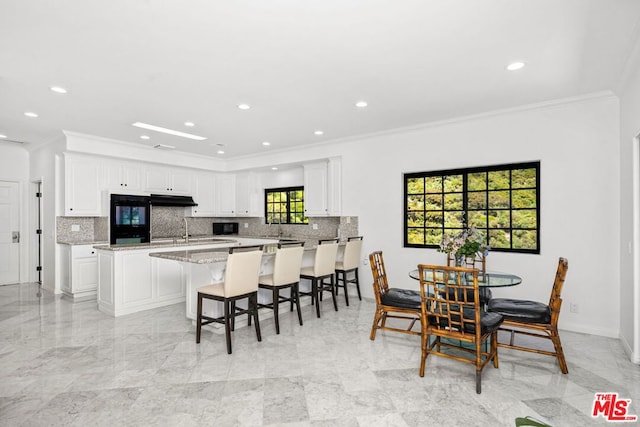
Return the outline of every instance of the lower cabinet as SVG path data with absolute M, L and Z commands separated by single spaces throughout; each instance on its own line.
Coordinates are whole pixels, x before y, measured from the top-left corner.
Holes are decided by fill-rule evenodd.
M 61 257 L 62 277 L 61 289 L 65 295 L 75 300 L 94 298 L 96 297 L 98 278 L 98 269 L 97 252 L 92 245 L 65 245 L 62 245 Z

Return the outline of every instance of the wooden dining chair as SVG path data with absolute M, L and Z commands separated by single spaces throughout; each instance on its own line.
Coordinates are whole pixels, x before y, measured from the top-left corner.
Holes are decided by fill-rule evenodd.
M 375 251 L 369 255 L 369 260 L 373 278 L 373 287 L 376 305 L 373 323 L 370 335 L 370 340 L 375 340 L 376 334 L 378 329 L 415 335 L 420 335 L 420 332 L 412 330 L 417 321 L 420 326 L 419 320 L 421 315 L 420 306 L 421 300 L 419 291 L 397 288 L 390 288 L 388 282 L 382 251 Z M 408 328 L 404 329 L 388 326 L 386 323 L 388 318 L 397 319 L 410 320 Z
M 502 315 L 495 313 L 489 313 L 482 310 L 479 298 L 478 270 L 462 267 L 429 265 L 419 264 L 418 268 L 420 280 L 421 308 L 421 361 L 419 373 L 422 378 L 424 376 L 426 361 L 429 354 L 440 356 L 474 365 L 476 373 L 476 393 L 481 394 L 481 372 L 490 361 L 498 369 L 497 332 L 503 321 Z M 489 341 L 488 351 L 483 345 Z M 464 343 L 472 344 L 472 348 L 468 348 Z M 466 352 L 472 357 L 462 357 Z M 468 292 L 470 287 L 473 292 Z
M 505 319 L 501 329 L 510 333 L 510 339 L 508 343 L 499 342 L 498 346 L 507 348 L 552 356 L 557 358 L 562 373 L 567 374 L 568 370 L 557 326 L 562 303 L 561 293 L 565 280 L 568 268 L 568 260 L 560 256 L 548 304 L 527 300 L 500 298 L 490 299 L 488 306 L 488 311 L 501 314 Z M 548 339 L 552 341 L 555 351 L 550 351 L 514 344 L 516 334 Z
M 468 268 L 474 268 L 479 270 L 479 281 L 482 281 L 486 274 L 486 256 L 481 253 L 477 253 L 472 256 L 463 256 L 462 266 Z M 485 309 L 492 296 L 491 288 L 480 286 L 479 291 L 479 297 L 482 304 Z M 447 266 L 452 266 L 456 265 L 455 254 L 447 253 Z

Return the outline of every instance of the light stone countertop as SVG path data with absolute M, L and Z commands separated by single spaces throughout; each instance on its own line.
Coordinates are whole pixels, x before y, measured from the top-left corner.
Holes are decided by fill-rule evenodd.
M 195 246 L 219 244 L 234 244 L 238 242 L 233 239 L 221 239 L 211 238 L 213 239 L 199 240 L 195 239 L 188 242 L 182 241 L 176 241 L 173 239 L 165 239 L 149 242 L 151 243 L 119 244 L 113 245 L 105 244 L 93 246 L 97 249 L 112 251 L 119 251 L 130 250 L 159 248 L 176 247 Z
M 69 241 L 59 240 L 58 239 L 57 244 L 61 244 L 73 246 L 76 245 L 104 245 L 108 244 L 108 241 L 102 240 L 97 240 L 99 241 L 94 240 L 78 241 Z
M 186 262 L 200 264 L 207 264 L 219 262 L 226 262 L 229 248 L 223 248 L 196 249 L 156 253 L 150 253 L 149 256 L 182 262 Z M 273 257 L 277 250 L 277 244 L 268 244 L 264 246 L 263 257 Z M 303 251 L 308 252 L 316 250 L 317 245 L 310 247 L 305 246 Z

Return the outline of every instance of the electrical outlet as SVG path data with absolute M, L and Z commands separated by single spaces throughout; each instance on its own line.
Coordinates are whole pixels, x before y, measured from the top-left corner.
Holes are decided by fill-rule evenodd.
M 244 228 L 248 228 L 248 223 L 244 223 Z
M 579 308 L 578 304 L 574 303 L 571 303 L 570 306 L 570 312 L 573 313 L 579 313 Z
M 80 226 L 76 224 L 72 224 L 71 227 L 71 231 L 76 232 L 80 231 Z
M 314 223 L 312 226 L 313 231 L 314 230 L 318 230 L 318 224 Z
M 368 259 L 365 257 L 364 256 L 362 264 L 365 266 L 368 264 Z

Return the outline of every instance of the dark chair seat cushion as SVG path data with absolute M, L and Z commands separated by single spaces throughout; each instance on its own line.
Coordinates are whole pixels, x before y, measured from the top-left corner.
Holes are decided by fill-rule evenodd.
M 480 313 L 481 334 L 491 333 L 498 329 L 504 320 L 502 314 L 482 311 Z M 475 311 L 471 306 L 463 308 L 463 316 L 464 320 L 463 325 L 464 332 L 471 334 L 475 333 L 475 324 L 474 319 Z M 434 316 L 430 316 L 429 320 L 432 325 L 437 325 L 438 319 L 442 328 L 451 327 L 455 325 L 449 325 L 448 320 L 444 317 Z M 451 317 L 452 321 L 459 323 L 459 315 L 452 315 Z M 455 311 L 459 311 L 457 305 L 452 304 L 451 307 L 452 312 Z M 443 314 L 446 314 L 447 309 L 443 309 Z
M 419 291 L 395 288 L 389 288 L 387 292 L 381 295 L 381 300 L 382 304 L 395 307 L 420 310 L 421 308 L 421 297 Z
M 492 292 L 490 288 L 486 287 L 479 287 L 479 297 L 480 301 L 483 306 L 487 304 L 492 297 Z M 466 290 L 467 294 L 467 301 L 473 301 L 473 288 Z M 449 288 L 450 299 L 454 299 L 454 290 Z M 459 300 L 464 300 L 464 294 L 459 291 Z
M 551 312 L 548 305 L 536 301 L 500 298 L 494 298 L 489 301 L 488 307 L 488 311 L 502 314 L 506 320 L 528 323 L 550 323 L 551 319 Z

